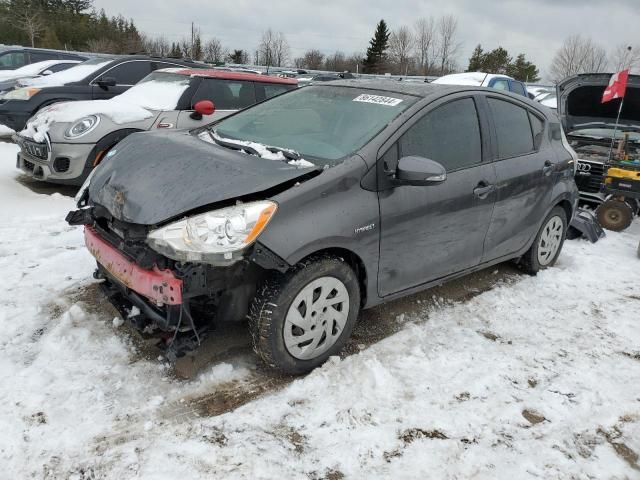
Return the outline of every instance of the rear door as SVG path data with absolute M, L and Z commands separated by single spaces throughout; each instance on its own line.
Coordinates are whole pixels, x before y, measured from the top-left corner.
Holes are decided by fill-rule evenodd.
M 441 100 L 426 109 L 402 134 L 399 139 L 386 149 L 379 161 L 380 249 L 378 288 L 382 297 L 476 266 L 482 260 L 484 239 L 491 219 L 494 200 L 492 185 L 496 182 L 492 163 L 483 161 L 483 153 L 488 150 L 488 126 L 484 117 L 479 117 L 474 97 L 462 95 Z M 442 164 L 447 169 L 447 180 L 440 184 L 425 186 L 400 186 L 388 188 L 383 187 L 394 173 L 400 157 L 412 155 L 429 158 Z
M 497 147 L 495 152 L 496 192 L 496 200 L 491 223 L 486 239 L 484 262 L 513 254 L 521 250 L 536 233 L 550 204 L 554 180 L 556 158 L 548 143 L 543 141 L 543 136 L 548 128 L 542 116 L 529 109 L 523 104 L 511 99 L 487 96 L 486 101 L 495 132 L 494 143 Z

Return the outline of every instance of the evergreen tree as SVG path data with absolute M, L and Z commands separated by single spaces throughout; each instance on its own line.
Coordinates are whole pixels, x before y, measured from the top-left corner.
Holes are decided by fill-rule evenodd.
M 390 35 L 386 22 L 382 19 L 377 25 L 376 30 L 368 48 L 366 53 L 366 57 L 363 63 L 363 69 L 365 73 L 381 73 L 384 69 L 386 57 L 386 52 L 388 47 L 388 43 Z
M 512 60 L 507 50 L 501 47 L 499 47 L 484 55 L 482 64 L 483 72 L 495 74 L 507 74 L 507 72 Z
M 469 65 L 466 71 L 470 72 L 483 71 L 485 53 L 479 43 L 474 50 L 469 60 Z
M 177 58 L 181 58 L 182 56 L 182 52 L 179 44 L 172 42 L 171 49 L 169 55 L 171 57 Z
M 515 61 L 510 65 L 507 71 L 507 74 L 518 80 L 525 82 L 532 83 L 538 82 L 540 80 L 539 71 L 536 65 L 526 60 L 525 55 L 521 53 L 517 57 Z

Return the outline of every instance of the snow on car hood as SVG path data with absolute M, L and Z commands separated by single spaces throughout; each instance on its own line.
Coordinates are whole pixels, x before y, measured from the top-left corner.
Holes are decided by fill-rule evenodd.
M 128 222 L 144 225 L 153 225 L 166 222 L 198 208 L 224 201 L 263 192 L 289 181 L 298 179 L 315 170 L 311 168 L 298 168 L 285 162 L 270 161 L 203 141 L 199 137 L 183 131 L 153 131 L 132 134 L 118 144 L 107 162 L 102 162 L 96 169 L 89 186 L 89 196 L 92 202 L 104 206 L 115 218 Z
M 557 111 L 566 132 L 570 132 L 586 128 L 591 128 L 595 125 L 614 125 L 620 104 L 619 100 L 615 100 L 605 103 L 601 103 L 603 93 L 610 80 L 612 73 L 600 73 L 596 74 L 581 74 L 570 77 L 557 84 Z M 620 129 L 628 128 L 635 130 L 640 129 L 640 75 L 629 75 L 628 83 L 620 123 Z
M 63 61 L 59 60 L 48 60 L 29 64 L 17 69 L 0 71 L 0 81 L 15 79 L 21 79 L 35 76 L 40 74 L 44 70 L 52 66 L 62 63 L 80 63 L 80 61 L 66 60 Z
M 114 123 L 120 125 L 133 122 L 137 122 L 153 116 L 159 111 L 176 109 L 178 101 L 189 85 L 189 78 L 185 77 L 185 82 L 165 82 L 152 80 L 141 83 L 121 94 L 108 100 L 99 100 L 68 102 L 57 103 L 43 109 L 28 121 L 26 127 L 19 135 L 30 138 L 38 142 L 43 142 L 51 124 L 56 123 L 69 123 L 77 121 L 88 115 L 103 115 L 107 117 Z

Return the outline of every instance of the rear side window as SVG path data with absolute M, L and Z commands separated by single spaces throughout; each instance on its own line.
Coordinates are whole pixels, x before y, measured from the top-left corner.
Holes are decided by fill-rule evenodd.
M 477 112 L 474 101 L 470 98 L 453 101 L 437 108 L 428 113 L 408 130 L 400 139 L 401 156 L 419 156 L 431 159 L 440 163 L 449 171 L 460 169 L 481 163 L 482 159 L 481 138 Z
M 503 159 L 528 154 L 534 150 L 534 146 L 531 125 L 529 119 L 529 114 L 527 110 L 512 103 L 494 98 L 487 98 L 495 125 L 498 145 L 498 158 Z
M 236 110 L 245 108 L 256 103 L 256 96 L 253 82 L 204 78 L 201 83 L 192 100 L 192 105 L 202 100 L 208 100 L 212 101 L 218 110 Z
M 115 77 L 117 85 L 133 85 L 137 83 L 151 72 L 151 64 L 147 61 L 132 61 L 123 63 L 104 73 L 103 73 L 102 77 Z
M 534 147 L 537 151 L 541 145 L 544 128 L 544 121 L 534 114 L 529 112 L 534 143 Z
M 527 96 L 524 85 L 521 83 L 516 81 L 512 81 L 512 91 L 517 94 L 525 96 Z
M 23 66 L 27 64 L 26 54 L 23 52 L 9 52 L 4 54 L 0 54 L 0 66 L 11 69 L 15 69 Z

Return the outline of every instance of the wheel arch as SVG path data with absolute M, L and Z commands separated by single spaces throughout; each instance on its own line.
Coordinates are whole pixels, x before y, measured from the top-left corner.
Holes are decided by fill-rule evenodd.
M 359 255 L 348 249 L 341 247 L 327 247 L 308 254 L 297 263 L 303 262 L 313 257 L 324 256 L 330 256 L 339 258 L 345 261 L 353 270 L 356 275 L 360 287 L 361 307 L 363 307 L 367 302 L 368 273 L 364 262 Z

